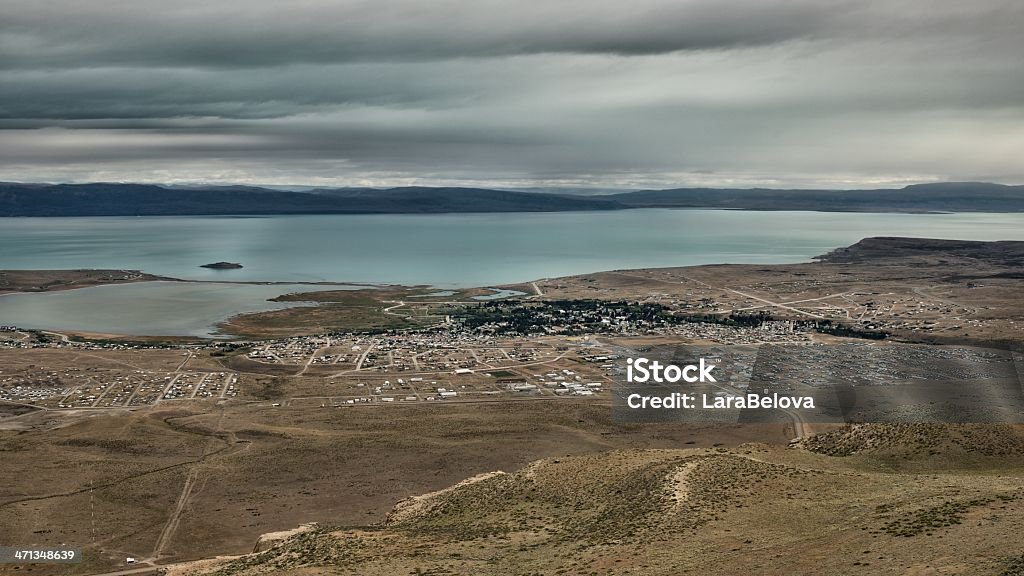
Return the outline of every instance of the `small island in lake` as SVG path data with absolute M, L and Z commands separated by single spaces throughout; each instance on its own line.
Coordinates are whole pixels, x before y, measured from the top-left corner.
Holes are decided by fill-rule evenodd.
M 229 269 L 239 269 L 244 267 L 238 263 L 226 262 L 222 261 L 219 262 L 201 265 L 200 267 L 212 269 L 224 270 Z

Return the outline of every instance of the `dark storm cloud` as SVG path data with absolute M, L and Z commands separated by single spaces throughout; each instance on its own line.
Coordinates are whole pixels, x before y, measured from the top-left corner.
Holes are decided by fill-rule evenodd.
M 99 118 L 140 119 L 188 116 L 238 118 L 271 118 L 321 110 L 332 106 L 353 104 L 382 106 L 441 105 L 459 98 L 466 86 L 455 77 L 419 77 L 411 66 L 372 66 L 358 64 L 340 67 L 293 66 L 262 73 L 248 69 L 237 70 L 114 68 L 32 71 L 9 71 L 3 74 L 7 80 L 0 87 L 0 119 L 13 120 L 46 119 L 82 120 Z
M 0 180 L 199 180 L 357 184 L 472 182 L 661 185 L 687 184 L 854 185 L 950 178 L 1024 181 L 1018 155 L 1024 147 L 1024 72 L 1018 61 L 1023 49 L 1024 2 L 992 0 L 966 3 L 949 0 L 674 0 L 525 2 L 521 0 L 351 1 L 184 0 L 172 3 L 151 1 L 0 0 Z
M 634 55 L 772 44 L 817 35 L 850 10 L 854 3 L 832 4 L 815 0 L 738 0 L 725 7 L 717 0 L 688 1 L 636 0 L 629 2 L 525 2 L 518 0 L 431 1 L 407 0 L 392 3 L 375 0 L 272 2 L 261 0 L 240 2 L 178 1 L 174 2 L 132 1 L 103 2 L 8 0 L 0 29 L 4 48 L 0 64 L 7 67 L 148 66 L 224 67 L 271 66 L 298 63 L 324 63 L 486 57 L 542 53 L 596 53 Z

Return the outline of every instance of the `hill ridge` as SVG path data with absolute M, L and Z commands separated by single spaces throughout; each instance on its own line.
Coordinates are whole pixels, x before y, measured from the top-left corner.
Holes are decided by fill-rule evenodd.
M 897 212 L 1024 212 L 1024 186 L 957 182 L 911 185 L 898 189 L 856 190 L 807 190 L 688 188 L 631 191 L 602 194 L 582 194 L 465 187 L 319 188 L 302 192 L 243 185 L 217 185 L 197 186 L 118 183 L 54 184 L 12 183 L 0 183 L 0 217 L 200 215 L 349 214 L 546 212 L 610 210 L 641 208 L 711 208 L 768 211 Z

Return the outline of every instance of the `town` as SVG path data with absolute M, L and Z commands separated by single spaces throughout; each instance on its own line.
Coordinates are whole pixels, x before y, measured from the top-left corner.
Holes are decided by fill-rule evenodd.
M 684 338 L 723 344 L 810 343 L 812 331 L 791 321 L 772 321 L 763 314 L 756 317 L 734 317 L 721 321 L 676 317 L 658 306 L 623 302 L 605 304 L 567 301 L 552 303 L 492 302 L 469 308 L 466 315 L 441 328 L 367 334 L 341 333 L 259 341 L 203 341 L 183 343 L 139 343 L 74 339 L 59 333 L 6 327 L 0 339 L 0 352 L 19 350 L 31 353 L 12 356 L 0 373 L 0 400 L 30 404 L 51 409 L 129 408 L 175 401 L 223 400 L 237 397 L 249 401 L 272 400 L 271 407 L 286 403 L 338 406 L 433 401 L 475 401 L 595 396 L 608 388 L 616 369 L 617 348 L 601 342 L 598 336 Z M 88 353 L 92 366 L 71 361 Z M 65 358 L 58 353 L 63 350 L 82 354 Z M 174 364 L 162 370 L 153 365 Z

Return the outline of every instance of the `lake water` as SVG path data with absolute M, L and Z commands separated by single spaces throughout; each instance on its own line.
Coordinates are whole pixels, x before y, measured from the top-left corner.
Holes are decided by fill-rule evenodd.
M 650 209 L 605 212 L 421 215 L 324 215 L 253 217 L 178 217 L 0 218 L 0 269 L 47 269 L 92 268 L 133 269 L 176 278 L 216 281 L 316 281 L 427 284 L 443 288 L 485 286 L 614 269 L 722 263 L 797 263 L 868 236 L 906 236 L 982 240 L 1024 240 L 1024 214 L 889 214 Z M 269 307 L 266 298 L 295 289 L 291 287 L 223 285 L 205 292 L 193 284 L 148 284 L 101 287 L 55 294 L 32 294 L 0 297 L 0 324 L 12 323 L 56 329 L 91 325 L 91 331 L 155 334 L 195 333 L 234 313 Z M 198 266 L 215 261 L 240 262 L 245 267 L 237 270 L 209 270 Z M 135 302 L 148 302 L 130 315 L 124 305 Z M 102 324 L 99 319 L 112 316 L 120 319 Z
M 334 215 L 243 217 L 0 218 L 0 269 L 45 269 L 90 268 L 134 269 L 179 278 L 210 280 L 315 281 L 429 284 L 441 287 L 484 286 L 612 269 L 718 263 L 799 262 L 868 236 L 892 235 L 985 240 L 1024 240 L 1024 214 L 881 214 L 661 209 L 602 212 L 432 215 Z M 217 261 L 240 262 L 243 270 L 209 270 L 198 266 Z
M 278 303 L 267 300 L 285 293 L 326 288 L 294 285 L 261 285 L 173 282 L 146 282 L 142 283 L 99 286 L 59 292 L 9 294 L 0 296 L 0 324 L 28 328 L 116 334 L 196 336 L 206 337 L 215 335 L 215 323 L 237 314 L 294 307 L 296 302 Z M 330 289 L 345 289 L 341 285 Z

